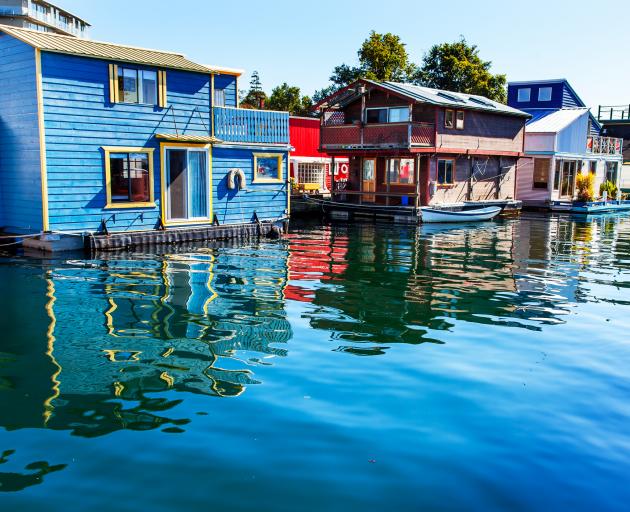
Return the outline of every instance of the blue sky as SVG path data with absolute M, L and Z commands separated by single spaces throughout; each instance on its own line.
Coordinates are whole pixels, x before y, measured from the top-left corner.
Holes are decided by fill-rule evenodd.
M 626 28 L 630 15 L 630 0 L 558 0 L 512 2 L 508 0 L 475 2 L 458 0 L 426 1 L 421 0 L 353 1 L 346 0 L 288 1 L 239 1 L 93 0 L 53 0 L 60 5 L 92 23 L 92 39 L 181 52 L 198 62 L 246 69 L 241 89 L 248 84 L 251 71 L 258 70 L 266 90 L 285 81 L 298 86 L 307 94 L 326 85 L 332 68 L 339 63 L 355 63 L 357 50 L 372 28 L 378 32 L 392 32 L 401 36 L 412 59 L 418 63 L 432 44 L 456 40 L 461 34 L 480 47 L 482 58 L 493 61 L 493 71 L 507 74 L 509 81 L 566 77 L 586 103 L 595 109 L 600 104 L 630 104 L 630 67 L 626 62 L 630 48 L 630 31 Z

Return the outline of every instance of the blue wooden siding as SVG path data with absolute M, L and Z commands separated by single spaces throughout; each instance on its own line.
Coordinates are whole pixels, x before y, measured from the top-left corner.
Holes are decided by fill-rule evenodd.
M 237 107 L 237 81 L 236 77 L 231 75 L 227 75 L 217 74 L 214 79 L 214 85 L 215 89 L 221 89 L 225 90 L 226 101 L 225 106 L 232 107 Z
M 39 135 L 37 109 L 35 49 L 7 35 L 0 34 L 0 191 L 0 227 L 14 232 L 39 232 L 42 228 L 41 177 Z
M 213 210 L 221 224 L 251 222 L 255 212 L 259 219 L 277 219 L 286 215 L 287 203 L 287 152 L 279 152 L 283 157 L 283 183 L 253 183 L 254 168 L 253 155 L 257 152 L 269 153 L 271 151 L 240 148 L 227 148 L 215 147 L 213 151 Z M 227 176 L 230 170 L 236 168 L 243 169 L 247 182 L 247 190 L 229 190 L 227 186 Z
M 46 149 L 48 168 L 49 212 L 51 229 L 69 231 L 98 230 L 102 219 L 107 220 L 108 230 L 117 231 L 151 229 L 156 226 L 160 212 L 160 163 L 159 145 L 154 136 L 158 133 L 183 133 L 191 135 L 208 135 L 210 123 L 210 77 L 205 75 L 167 69 L 167 108 L 159 108 L 151 105 L 113 104 L 109 103 L 109 81 L 108 62 L 80 57 L 49 53 L 42 53 L 42 63 L 45 116 Z M 103 146 L 155 147 L 154 159 L 155 195 L 157 206 L 153 208 L 106 210 L 105 179 Z

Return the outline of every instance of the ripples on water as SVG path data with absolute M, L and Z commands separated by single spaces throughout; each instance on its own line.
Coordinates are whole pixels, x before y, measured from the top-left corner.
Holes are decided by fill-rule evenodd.
M 630 496 L 629 349 L 625 334 L 629 326 L 630 219 L 616 216 L 577 220 L 523 215 L 522 219 L 467 227 L 372 225 L 295 226 L 285 241 L 169 248 L 150 253 L 100 255 L 95 259 L 43 260 L 6 255 L 0 259 L 1 308 L 0 385 L 0 501 L 12 509 L 80 510 L 197 509 L 241 510 L 458 509 L 536 510 L 547 509 L 615 510 L 625 507 Z

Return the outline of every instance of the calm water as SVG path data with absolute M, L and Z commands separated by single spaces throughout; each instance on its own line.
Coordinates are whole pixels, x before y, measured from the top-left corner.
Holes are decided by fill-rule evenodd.
M 0 509 L 62 511 L 280 510 L 628 510 L 630 489 L 630 218 L 612 217 L 585 220 L 525 216 L 521 219 L 471 227 L 332 226 L 296 227 L 286 240 L 244 245 L 166 249 L 154 254 L 118 254 L 93 259 L 43 260 L 0 256 Z

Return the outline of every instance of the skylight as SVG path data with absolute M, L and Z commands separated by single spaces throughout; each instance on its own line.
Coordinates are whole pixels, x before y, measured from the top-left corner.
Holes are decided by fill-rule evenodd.
M 460 98 L 441 91 L 437 93 L 437 95 L 456 102 L 461 103 L 465 103 L 463 102 L 465 101 Z
M 473 97 L 469 97 L 469 100 L 474 103 L 491 108 L 497 108 L 492 103 L 484 101 L 484 100 L 477 98 Z

